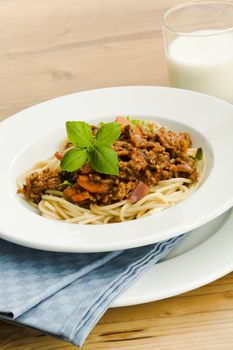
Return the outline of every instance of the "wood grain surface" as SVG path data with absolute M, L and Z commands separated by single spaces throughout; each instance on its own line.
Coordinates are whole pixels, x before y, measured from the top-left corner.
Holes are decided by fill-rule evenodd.
M 0 0 L 0 121 L 16 112 L 41 101 L 73 92 L 107 86 L 130 85 L 167 85 L 167 80 L 160 22 L 161 14 L 169 7 L 180 1 L 174 0 Z M 188 293 L 173 298 L 137 306 L 109 310 L 95 327 L 84 345 L 82 350 L 127 349 L 142 350 L 146 349 L 161 350 L 233 350 L 233 273 L 213 283 Z M 76 349 L 73 346 L 35 331 L 0 322 L 0 350 L 49 350 Z

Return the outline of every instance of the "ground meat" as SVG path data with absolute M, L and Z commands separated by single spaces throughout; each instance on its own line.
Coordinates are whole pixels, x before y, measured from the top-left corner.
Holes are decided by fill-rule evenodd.
M 26 198 L 33 202 L 37 204 L 40 202 L 42 194 L 47 190 L 55 190 L 61 183 L 60 171 L 50 171 L 49 169 L 45 169 L 44 171 L 40 173 L 36 172 L 33 173 L 27 178 L 26 183 L 23 187 L 23 192 Z
M 156 185 L 160 180 L 164 180 L 176 177 L 184 177 L 189 179 L 193 182 L 197 181 L 198 177 L 198 173 L 194 159 L 189 156 L 187 152 L 191 145 L 191 138 L 189 134 L 185 132 L 179 133 L 172 131 L 167 131 L 162 127 L 158 129 L 155 125 L 151 124 L 146 126 L 138 125 L 136 126 L 120 117 L 121 123 L 121 134 L 118 140 L 114 143 L 113 148 L 118 153 L 119 165 L 119 176 L 113 176 L 101 174 L 97 174 L 87 162 L 81 169 L 70 173 L 68 172 L 52 172 L 48 170 L 44 171 L 40 174 L 34 173 L 27 179 L 27 183 L 23 189 L 25 197 L 36 203 L 40 201 L 41 196 L 46 189 L 55 189 L 64 182 L 68 183 L 72 190 L 64 191 L 64 195 L 71 201 L 79 198 L 83 199 L 82 205 L 87 205 L 91 202 L 101 205 L 105 205 L 128 199 L 138 184 L 142 182 L 148 187 Z M 97 133 L 98 127 L 92 126 L 93 136 Z M 65 190 L 67 185 L 59 188 Z

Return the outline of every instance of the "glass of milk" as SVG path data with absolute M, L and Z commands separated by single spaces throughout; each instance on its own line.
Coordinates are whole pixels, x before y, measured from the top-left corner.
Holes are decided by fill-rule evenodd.
M 233 104 L 233 1 L 215 0 L 205 1 L 187 1 L 173 7 L 166 12 L 163 17 L 162 22 L 169 79 L 170 86 L 200 91 L 218 97 L 227 101 Z

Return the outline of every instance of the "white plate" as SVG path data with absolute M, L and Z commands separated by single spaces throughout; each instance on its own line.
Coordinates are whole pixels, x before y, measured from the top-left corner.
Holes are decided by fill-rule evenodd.
M 232 232 L 233 228 L 233 211 L 232 209 L 216 219 L 205 225 L 193 231 L 187 239 L 181 244 L 162 262 L 155 265 L 121 295 L 114 303 L 111 307 L 119 307 L 139 304 L 171 297 L 194 289 L 209 283 L 233 271 L 233 236 Z
M 24 245 L 47 250 L 74 252 L 89 252 L 106 251 L 129 248 L 148 244 L 166 239 L 191 230 L 213 219 L 231 207 L 233 203 L 233 183 L 232 179 L 233 171 L 232 155 L 233 143 L 233 106 L 215 98 L 199 93 L 178 89 L 154 87 L 119 87 L 95 90 L 69 95 L 45 102 L 25 110 L 8 119 L 0 124 L 0 147 L 1 151 L 0 174 L 0 205 L 1 209 L 0 230 L 2 238 Z M 57 150 L 61 140 L 65 137 L 65 120 L 85 120 L 94 123 L 100 120 L 111 120 L 118 115 L 130 115 L 136 117 L 142 117 L 156 120 L 160 123 L 178 131 L 185 130 L 190 132 L 195 145 L 203 147 L 206 156 L 207 168 L 203 182 L 197 191 L 184 201 L 158 214 L 145 218 L 125 223 L 102 225 L 77 225 L 52 221 L 37 215 L 27 203 L 16 194 L 16 187 L 15 180 L 17 175 L 30 168 L 33 164 L 50 156 Z

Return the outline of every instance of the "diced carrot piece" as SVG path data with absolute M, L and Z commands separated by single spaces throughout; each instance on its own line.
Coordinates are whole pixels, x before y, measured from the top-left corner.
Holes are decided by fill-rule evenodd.
M 73 198 L 71 197 L 78 193 L 76 192 L 75 188 L 71 188 L 73 187 L 64 189 L 63 193 L 66 198 L 71 199 Z
M 141 181 L 140 181 L 136 187 L 133 191 L 129 199 L 129 202 L 132 204 L 136 203 L 138 201 L 149 193 L 149 187 Z
M 84 175 L 80 175 L 77 180 L 77 183 L 82 187 L 88 191 L 92 193 L 103 193 L 108 192 L 109 188 L 109 185 L 105 183 L 98 183 L 92 182 L 90 181 L 88 176 Z
M 84 192 L 78 193 L 71 196 L 72 201 L 75 202 L 80 202 L 90 198 L 89 192 L 85 191 Z

